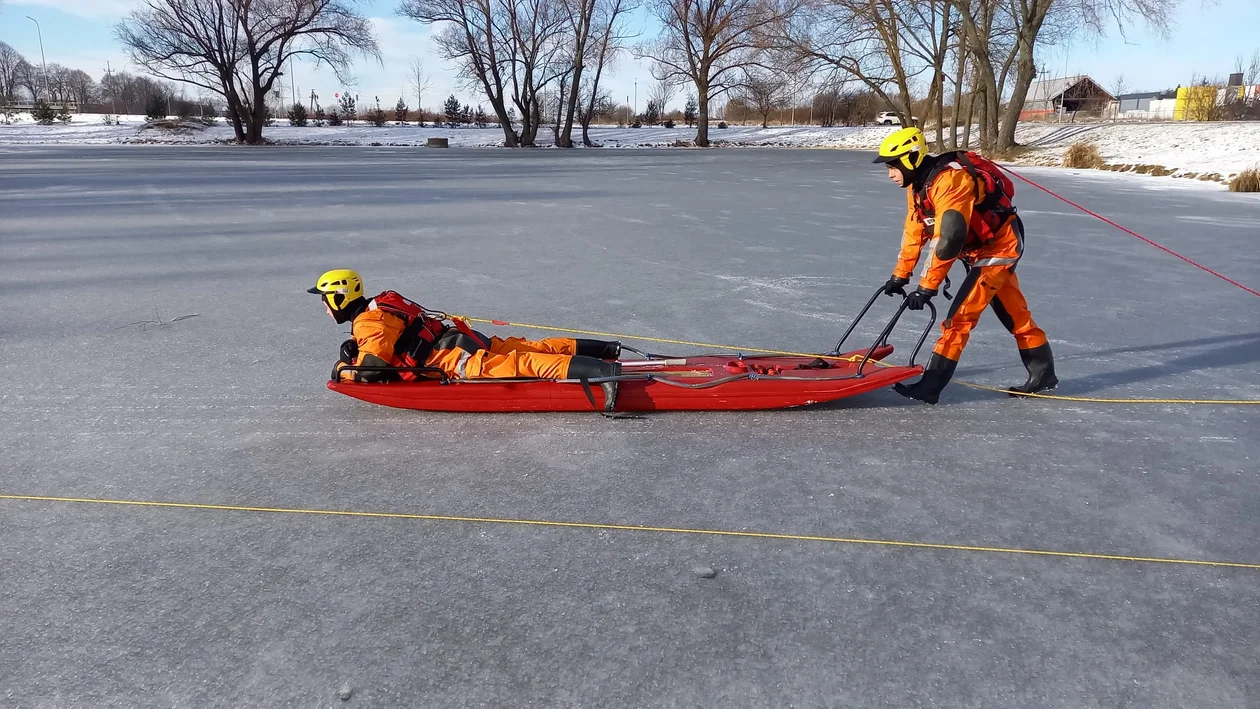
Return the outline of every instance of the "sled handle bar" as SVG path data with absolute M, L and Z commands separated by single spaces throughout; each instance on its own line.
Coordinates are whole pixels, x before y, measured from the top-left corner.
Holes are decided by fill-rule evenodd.
M 347 365 L 333 371 L 332 381 L 341 381 L 337 373 L 347 371 L 370 372 L 386 372 L 390 373 L 409 372 L 425 377 L 438 379 L 441 384 L 447 384 L 450 380 L 446 373 L 440 368 L 419 366 L 411 367 L 377 366 L 373 365 Z
M 896 312 L 888 322 L 876 340 L 866 352 L 857 369 L 857 375 L 861 377 L 865 365 L 870 359 L 875 349 L 887 343 L 888 338 L 899 319 L 908 306 L 908 299 L 904 299 Z M 844 343 L 884 290 L 881 285 L 875 292 L 842 336 L 832 353 L 839 354 Z M 909 359 L 909 366 L 913 366 L 918 355 L 937 319 L 937 312 L 934 305 L 929 301 L 925 303 L 930 312 L 930 320 L 923 330 Z
M 843 334 L 833 350 L 833 353 L 839 353 L 844 343 L 859 323 L 864 317 L 876 301 L 884 292 L 884 288 L 882 286 L 878 288 L 865 305 Z M 874 346 L 878 346 L 883 343 L 877 341 Z

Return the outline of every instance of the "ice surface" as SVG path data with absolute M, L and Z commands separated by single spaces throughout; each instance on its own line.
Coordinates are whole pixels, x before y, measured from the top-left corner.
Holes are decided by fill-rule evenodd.
M 6 148 L 0 160 L 0 432 L 0 493 L 655 525 L 1258 562 L 1260 413 L 1254 409 L 1017 401 L 955 385 L 933 409 L 882 391 L 829 408 L 746 414 L 665 414 L 631 422 L 576 415 L 443 415 L 376 408 L 324 390 L 343 333 L 305 290 L 323 269 L 357 267 L 372 289 L 394 288 L 430 307 L 481 317 L 757 347 L 826 350 L 894 263 L 904 197 L 858 153 L 783 150 L 562 152 L 349 148 L 71 147 Z M 327 706 L 345 683 L 364 706 L 1246 706 L 1260 701 L 1257 571 L 639 532 L 0 500 L 0 692 L 18 706 Z M 1035 316 L 1051 336 L 1067 396 L 1260 398 L 1260 301 L 1029 188 L 1019 191 L 1029 242 L 1019 273 Z M 1253 287 L 1260 265 L 1254 237 L 1260 202 L 1234 194 L 1147 188 L 1155 180 L 1086 177 L 1044 169 L 1034 179 Z M 1000 387 L 1024 379 L 1011 337 L 987 314 L 968 347 L 957 377 Z

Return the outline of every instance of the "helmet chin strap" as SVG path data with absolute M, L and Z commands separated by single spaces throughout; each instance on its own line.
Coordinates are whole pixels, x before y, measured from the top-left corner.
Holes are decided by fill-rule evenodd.
M 899 160 L 894 163 L 894 167 L 900 172 L 903 178 L 902 187 L 907 188 L 911 187 L 914 181 L 914 176 L 917 171 L 907 169 Z

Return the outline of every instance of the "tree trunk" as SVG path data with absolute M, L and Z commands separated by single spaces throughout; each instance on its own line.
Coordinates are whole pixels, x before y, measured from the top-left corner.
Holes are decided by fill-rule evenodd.
M 559 92 L 553 129 L 553 145 L 560 147 L 572 147 L 571 139 L 566 146 L 560 144 L 562 128 L 565 122 L 571 127 L 571 118 L 565 118 L 565 111 L 570 103 L 571 95 L 576 94 L 576 85 L 569 87 L 568 82 L 568 75 L 562 75 L 559 80 Z
M 695 140 L 696 147 L 709 147 L 708 131 L 709 117 L 709 104 L 708 87 L 707 82 L 703 83 L 697 82 L 698 105 L 697 134 Z
M 965 49 L 960 42 L 957 52 L 957 64 L 954 79 L 954 97 L 951 115 L 950 148 L 954 150 L 958 150 L 958 126 L 962 97 L 962 90 L 965 76 L 966 56 Z
M 260 87 L 255 86 L 253 92 L 253 101 L 248 115 L 249 119 L 246 129 L 246 144 L 255 145 L 262 143 L 262 129 L 265 122 L 266 106 L 266 90 Z
M 245 133 L 240 116 L 241 116 L 242 107 L 240 97 L 233 84 L 229 83 L 224 83 L 224 96 L 227 103 L 228 112 L 227 119 L 233 128 L 235 138 L 238 144 L 243 144 L 245 141 Z
M 504 146 L 510 148 L 519 147 L 519 139 L 510 120 L 509 120 L 505 104 L 502 97 L 488 96 L 496 116 L 504 133 L 505 137 Z
M 973 86 L 968 98 L 967 120 L 965 124 L 964 139 L 964 150 L 970 150 L 972 146 L 972 128 L 973 124 L 977 124 L 977 128 L 979 128 L 978 124 L 983 122 L 983 109 L 981 108 L 980 114 L 977 118 L 976 112 L 977 106 L 977 100 L 980 90 Z
M 1036 73 L 1033 38 L 1040 27 L 1040 21 L 1036 26 L 1023 33 L 1019 42 L 1016 70 L 1016 81 L 1011 98 L 1005 113 L 998 142 L 1000 148 L 1007 149 L 1015 146 L 1015 130 L 1029 89 Z
M 529 95 L 525 101 L 525 107 L 522 112 L 522 129 L 520 135 L 520 147 L 534 147 L 541 117 L 541 112 L 535 95 Z
M 559 147 L 568 148 L 574 147 L 571 135 L 579 98 L 583 66 L 580 59 L 574 64 L 572 88 L 568 97 L 568 104 L 561 133 L 555 144 Z M 585 141 L 585 126 L 584 128 L 584 143 Z

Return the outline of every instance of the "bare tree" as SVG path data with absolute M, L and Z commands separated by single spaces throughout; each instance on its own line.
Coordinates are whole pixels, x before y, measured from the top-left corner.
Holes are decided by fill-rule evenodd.
M 1139 18 L 1156 33 L 1167 33 L 1171 13 L 1180 0 L 1019 0 L 951 0 L 957 9 L 962 31 L 968 45 L 968 54 L 975 67 L 978 96 L 980 100 L 981 146 L 987 151 L 1007 149 L 1015 145 L 1014 132 L 1029 89 L 1036 75 L 1035 54 L 1037 49 L 1051 44 L 1055 39 L 1079 33 L 1081 29 L 1099 36 L 1114 24 L 1122 34 Z
M 85 72 L 77 69 L 69 71 L 64 79 L 68 98 L 81 106 L 94 101 L 97 97 L 97 89 L 96 82 Z
M 32 101 L 37 101 L 47 98 L 45 84 L 42 72 L 35 66 L 25 60 L 21 60 L 16 67 L 17 86 L 25 88 L 31 97 Z
M 592 57 L 591 62 L 594 72 L 587 87 L 578 86 L 585 98 L 585 107 L 580 116 L 583 144 L 588 147 L 594 147 L 589 135 L 590 123 L 597 115 L 609 115 L 616 109 L 611 97 L 600 89 L 600 82 L 605 70 L 611 66 L 631 35 L 626 30 L 626 17 L 638 7 L 634 0 L 596 0 L 591 41 L 589 45 Z
M 762 129 L 767 128 L 770 114 L 782 106 L 784 99 L 784 91 L 787 81 L 783 75 L 774 72 L 750 70 L 746 72 L 745 78 L 737 93 L 737 97 L 746 105 L 756 111 L 761 117 Z
M 1244 67 L 1242 54 L 1237 56 L 1237 71 L 1244 74 L 1244 84 L 1248 86 L 1252 86 L 1260 82 L 1260 49 L 1256 49 L 1253 53 L 1249 62 Z
M 773 50 L 785 65 L 810 73 L 839 71 L 863 83 L 899 116 L 903 125 L 911 125 L 914 83 L 924 73 L 932 77 L 928 103 L 937 102 L 943 89 L 943 72 L 950 26 L 950 0 L 805 0 L 797 11 L 783 17 L 778 23 L 767 25 L 761 30 L 764 44 Z
M 403 0 L 398 10 L 399 14 L 425 24 L 439 24 L 443 27 L 434 38 L 443 58 L 457 63 L 462 77 L 470 83 L 478 85 L 489 101 L 504 132 L 506 147 L 517 147 L 520 143 L 508 111 L 504 73 L 506 59 L 500 59 L 500 51 L 505 49 L 503 39 L 507 34 L 501 4 L 495 0 Z
M 422 124 L 424 114 L 422 101 L 422 97 L 431 87 L 431 80 L 424 70 L 423 60 L 417 57 L 412 60 L 409 69 L 409 81 L 410 87 L 417 100 L 417 110 L 420 116 L 419 120 Z
M 6 43 L 0 41 L 0 101 L 12 101 L 16 96 L 20 80 L 20 66 L 26 63 L 24 57 L 16 50 Z
M 558 0 L 513 0 L 510 27 L 512 31 L 512 100 L 520 111 L 520 145 L 533 146 L 543 121 L 541 98 L 545 88 L 554 82 L 559 83 L 559 97 L 563 97 L 573 70 L 572 49 L 562 38 L 567 16 Z
M 578 108 L 584 71 L 590 49 L 589 45 L 596 16 L 597 0 L 560 0 L 570 37 L 572 61 L 571 73 L 572 87 L 568 92 L 563 121 L 563 128 L 558 128 L 561 122 L 557 119 L 556 147 L 573 148 L 572 133 L 573 124 Z M 562 83 L 561 96 L 565 93 Z
M 672 78 L 665 78 L 654 82 L 649 91 L 649 100 L 654 102 L 663 118 L 665 116 L 667 103 L 675 92 L 676 84 Z
M 1128 86 L 1122 73 L 1117 75 L 1112 84 L 1111 89 L 1111 94 L 1115 97 L 1116 103 L 1115 110 L 1113 116 L 1113 120 L 1118 118 L 1120 113 L 1120 97 L 1128 92 Z
M 238 143 L 261 143 L 268 96 L 283 73 L 282 68 L 293 59 L 303 55 L 330 66 L 340 79 L 349 68 L 353 52 L 379 57 L 379 50 L 368 19 L 354 10 L 355 0 L 143 0 L 141 6 L 116 26 L 116 33 L 132 61 L 157 77 L 185 82 L 212 91 L 224 98 Z
M 781 4 L 778 0 L 651 0 L 650 9 L 662 26 L 661 36 L 635 49 L 636 56 L 653 60 L 652 74 L 655 80 L 689 81 L 695 84 L 698 102 L 696 146 L 707 147 L 710 101 L 737 85 L 740 71 L 757 63 L 759 49 L 758 33 L 763 26 L 776 23 L 792 12 L 791 0 Z
M 951 114 L 949 122 L 950 134 L 948 150 L 959 150 L 958 134 L 964 91 L 967 67 L 970 61 L 967 52 L 966 44 L 960 33 L 955 33 L 955 38 L 951 48 L 954 65 L 954 72 L 952 78 L 952 89 Z M 968 123 L 968 131 L 970 126 L 970 114 L 966 119 Z
M 444 58 L 456 62 L 464 79 L 481 90 L 491 105 L 504 132 L 506 147 L 533 145 L 541 118 L 540 91 L 570 67 L 557 72 L 562 44 L 556 40 L 565 23 L 565 15 L 557 6 L 557 0 L 402 0 L 398 13 L 422 23 L 444 25 L 435 40 Z M 520 133 L 509 115 L 509 108 L 519 109 Z
M 545 87 L 572 72 L 573 62 L 566 54 L 567 46 L 560 38 L 565 24 L 565 15 L 557 0 L 504 0 L 508 10 L 510 76 L 512 89 L 512 100 L 521 113 L 520 145 L 533 146 L 543 119 L 540 97 Z

